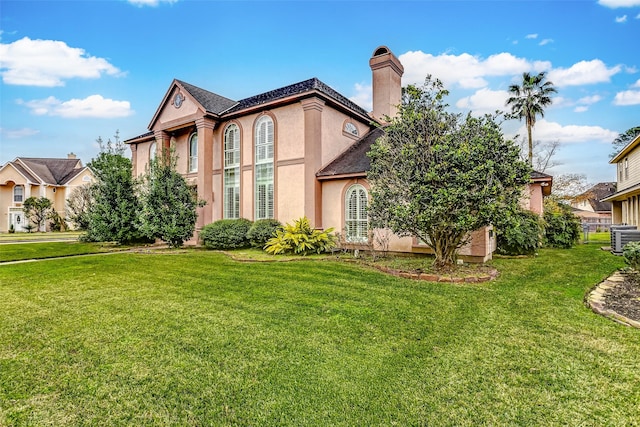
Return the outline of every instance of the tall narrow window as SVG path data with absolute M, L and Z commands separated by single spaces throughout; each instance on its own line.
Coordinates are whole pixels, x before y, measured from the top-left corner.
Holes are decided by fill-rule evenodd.
M 197 172 L 198 154 L 198 137 L 197 132 L 191 135 L 189 142 L 189 172 Z
M 152 141 L 149 151 L 149 162 L 151 162 L 156 158 L 157 150 L 157 145 L 155 141 L 153 143 Z
M 624 165 L 625 179 L 628 179 L 629 177 L 629 165 L 628 158 L 625 158 L 624 161 Z
M 24 187 L 21 185 L 15 185 L 13 191 L 13 197 L 14 203 L 22 203 L 24 199 Z
M 274 218 L 274 125 L 273 121 L 270 117 L 265 115 L 260 118 L 256 123 L 255 130 L 255 220 L 261 219 Z
M 224 135 L 224 218 L 235 219 L 240 217 L 240 137 L 238 125 L 232 124 L 226 128 Z
M 345 216 L 346 236 L 347 242 L 366 242 L 368 239 L 368 220 L 367 211 L 368 199 L 366 190 L 362 185 L 356 184 L 350 187 L 347 191 L 345 201 Z

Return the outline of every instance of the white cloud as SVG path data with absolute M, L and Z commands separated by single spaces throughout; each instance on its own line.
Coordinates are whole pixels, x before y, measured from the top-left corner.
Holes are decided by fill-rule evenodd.
M 636 81 L 631 87 L 636 88 L 640 88 L 640 79 Z
M 577 101 L 578 104 L 589 105 L 596 103 L 602 100 L 602 97 L 598 95 L 591 95 L 593 96 L 588 96 L 581 98 Z
M 636 105 L 640 105 L 640 90 L 628 90 L 626 91 L 618 92 L 615 96 L 613 103 L 614 105 L 623 106 Z
M 599 126 L 568 125 L 563 126 L 555 122 L 550 122 L 544 119 L 541 119 L 537 121 L 533 130 L 534 139 L 542 141 L 558 141 L 562 144 L 596 142 L 609 143 L 618 136 L 618 132 L 603 128 Z M 524 125 L 517 131 L 521 135 L 526 135 L 526 128 Z
M 403 84 L 421 84 L 429 73 L 443 81 L 446 87 L 457 85 L 463 88 L 479 89 L 488 85 L 487 81 L 483 78 L 493 76 L 511 76 L 527 71 L 543 71 L 551 68 L 551 63 L 547 61 L 536 61 L 532 62 L 523 58 L 519 58 L 509 53 L 500 53 L 483 58 L 465 53 L 459 55 L 441 54 L 436 56 L 419 51 L 411 51 L 401 54 L 399 58 L 405 69 L 405 73 L 403 77 Z
M 542 46 L 555 42 L 554 41 L 553 39 L 542 39 L 544 40 L 540 41 L 539 45 Z
M 633 7 L 640 6 L 640 0 L 598 0 L 598 3 L 603 6 L 611 8 L 629 7 Z
M 0 128 L 0 134 L 4 137 L 8 139 L 18 139 L 35 135 L 39 133 L 39 131 L 34 129 L 25 128 L 17 129 L 10 129 Z
M 609 82 L 611 77 L 621 71 L 622 67 L 619 65 L 609 68 L 599 59 L 588 61 L 581 61 L 566 69 L 560 68 L 551 70 L 548 74 L 548 79 L 554 83 L 557 87 L 581 85 Z
M 462 98 L 455 103 L 456 107 L 461 109 L 470 110 L 475 114 L 493 113 L 497 110 L 506 111 L 505 103 L 510 94 L 506 91 L 494 91 L 487 88 L 484 88 L 477 91 L 472 95 L 467 97 Z
M 111 75 L 121 75 L 120 70 L 112 65 L 105 59 L 87 55 L 83 49 L 69 47 L 65 42 L 50 40 L 34 40 L 27 37 L 8 44 L 0 44 L 0 73 L 5 84 L 49 87 L 64 86 L 64 80 L 72 78 L 99 78 L 104 73 Z
M 349 98 L 350 100 L 363 108 L 368 111 L 372 111 L 372 88 L 371 84 L 363 84 L 357 83 L 354 85 L 355 95 Z
M 155 7 L 159 5 L 161 3 L 167 3 L 172 4 L 178 1 L 179 0 L 128 0 L 129 3 L 136 6 L 142 7 L 146 6 Z
M 577 113 L 580 113 L 588 111 L 588 106 L 577 106 L 573 111 Z
M 27 106 L 31 110 L 32 114 L 41 115 L 56 116 L 66 118 L 113 118 L 131 116 L 133 112 L 128 101 L 118 101 L 104 98 L 100 95 L 92 95 L 84 99 L 73 99 L 66 101 L 61 101 L 52 96 L 45 99 L 28 101 L 18 100 L 18 104 Z
M 538 36 L 538 34 L 528 34 L 524 37 L 527 39 L 536 39 Z
M 625 23 L 627 20 L 627 15 L 622 15 L 624 16 L 617 17 L 615 18 L 615 22 L 618 23 Z

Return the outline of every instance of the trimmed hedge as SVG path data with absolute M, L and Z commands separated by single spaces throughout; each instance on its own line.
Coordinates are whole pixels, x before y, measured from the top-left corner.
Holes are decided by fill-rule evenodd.
M 274 237 L 277 230 L 283 226 L 277 219 L 262 219 L 254 222 L 248 232 L 247 237 L 252 247 L 262 249 L 270 238 Z
M 239 219 L 225 219 L 216 221 L 203 227 L 200 233 L 200 238 L 206 248 L 211 249 L 223 250 L 230 249 L 245 248 L 250 246 L 247 234 L 253 223 L 247 219 L 241 218 Z

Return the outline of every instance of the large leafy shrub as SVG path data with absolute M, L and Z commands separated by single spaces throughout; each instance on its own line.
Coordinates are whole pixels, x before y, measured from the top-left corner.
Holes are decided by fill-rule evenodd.
M 271 254 L 279 254 L 292 253 L 301 255 L 305 255 L 313 253 L 322 253 L 334 248 L 336 244 L 335 237 L 332 233 L 333 227 L 326 230 L 319 230 L 311 228 L 309 221 L 305 216 L 295 221 L 294 224 L 287 224 L 276 231 L 276 235 L 269 240 L 265 246 L 265 250 Z
M 576 244 L 579 240 L 581 229 L 581 223 L 580 218 L 573 214 L 569 205 L 558 202 L 551 198 L 546 198 L 544 206 L 544 229 L 545 227 L 544 242 L 545 246 L 559 248 L 570 248 Z
M 541 244 L 542 230 L 541 218 L 535 213 L 527 210 L 521 209 L 509 218 L 510 219 L 497 227 L 497 252 L 506 255 L 529 255 L 534 254 Z
M 273 237 L 277 231 L 282 225 L 277 219 L 262 219 L 254 222 L 248 232 L 247 237 L 252 247 L 257 248 L 263 248 L 269 239 Z
M 200 238 L 206 248 L 223 250 L 226 249 L 233 249 L 249 247 L 249 241 L 247 238 L 247 234 L 253 223 L 247 219 L 242 218 L 238 219 L 225 219 L 216 221 L 203 227 L 200 233 Z

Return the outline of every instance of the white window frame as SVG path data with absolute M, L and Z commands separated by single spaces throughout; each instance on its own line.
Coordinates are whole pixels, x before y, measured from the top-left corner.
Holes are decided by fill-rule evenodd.
M 348 243 L 364 243 L 368 242 L 368 226 L 369 224 L 367 211 L 368 205 L 368 193 L 365 187 L 360 184 L 353 184 L 347 190 L 345 194 L 345 238 Z
M 13 202 L 16 203 L 23 203 L 24 201 L 24 194 L 25 190 L 24 185 L 14 185 L 13 192 Z M 20 190 L 20 194 L 18 194 L 17 190 Z
M 624 178 L 627 179 L 629 178 L 629 163 L 628 158 L 625 158 L 624 161 Z
M 240 145 L 240 128 L 235 124 L 231 124 L 226 127 L 224 134 L 224 177 L 223 215 L 225 219 L 235 219 L 240 218 Z
M 153 141 L 150 146 L 149 151 L 149 163 L 150 163 L 156 158 L 157 152 L 157 145 L 156 141 Z
M 254 191 L 255 209 L 254 220 L 274 218 L 274 123 L 272 118 L 268 115 L 264 115 L 257 120 L 255 126 L 254 153 L 255 157 L 254 172 L 254 179 L 255 187 Z
M 188 146 L 189 153 L 189 157 L 188 172 L 197 172 L 198 168 L 198 136 L 197 132 L 192 134 L 189 138 L 189 148 Z

